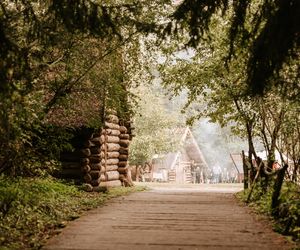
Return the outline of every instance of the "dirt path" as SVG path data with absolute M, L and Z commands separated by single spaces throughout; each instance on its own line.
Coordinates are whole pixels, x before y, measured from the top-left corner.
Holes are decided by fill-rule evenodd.
M 70 223 L 61 234 L 49 240 L 48 244 L 43 248 L 44 250 L 63 249 L 81 250 L 122 249 L 130 250 L 155 249 L 249 249 L 290 249 L 291 247 L 282 237 L 272 231 L 265 222 L 259 222 L 249 210 L 238 205 L 233 196 L 232 189 L 225 190 L 209 189 L 196 189 L 183 187 L 179 188 L 161 187 L 156 187 L 151 191 L 133 194 L 129 196 L 114 199 L 105 206 L 94 210 L 77 220 Z

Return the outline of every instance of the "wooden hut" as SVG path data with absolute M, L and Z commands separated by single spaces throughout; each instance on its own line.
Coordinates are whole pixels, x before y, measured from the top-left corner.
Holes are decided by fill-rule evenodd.
M 165 155 L 157 156 L 152 159 L 152 179 L 156 181 L 182 183 L 198 183 L 206 181 L 208 170 L 208 166 L 202 153 L 189 127 L 184 128 L 177 128 L 174 134 L 180 138 L 180 142 L 178 147 L 175 152 L 171 152 Z
M 130 180 L 127 175 L 128 155 L 128 149 L 131 138 L 131 134 L 130 123 L 121 122 L 116 114 L 111 113 L 105 117 L 104 127 L 92 130 L 90 129 L 83 129 L 82 132 L 75 137 L 77 143 L 74 144 L 75 150 L 71 152 L 65 152 L 61 154 L 62 168 L 60 175 L 64 177 L 83 180 L 88 191 L 95 191 L 104 188 L 114 187 L 124 185 L 131 185 Z
M 68 95 L 64 97 L 62 106 L 59 101 L 50 109 L 47 115 L 47 122 L 61 128 L 70 128 L 75 131 L 71 143 L 74 148 L 70 151 L 61 153 L 62 170 L 57 174 L 64 178 L 76 179 L 86 184 L 87 190 L 97 190 L 103 188 L 119 186 L 123 184 L 130 185 L 127 173 L 127 169 L 128 149 L 131 138 L 131 130 L 128 100 L 128 82 L 123 81 L 123 57 L 124 53 L 123 49 L 119 49 L 104 57 L 80 79 L 78 83 L 71 85 L 68 89 Z M 88 53 L 101 55 L 106 47 L 106 43 L 96 40 L 94 46 L 88 46 Z M 51 89 L 48 90 L 49 99 L 54 99 L 59 94 Z

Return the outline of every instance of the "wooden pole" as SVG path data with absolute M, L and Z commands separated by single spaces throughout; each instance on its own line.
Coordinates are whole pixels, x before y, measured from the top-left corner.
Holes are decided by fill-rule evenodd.
M 244 151 L 242 151 L 243 166 L 244 174 L 244 190 L 248 189 L 248 173 L 249 175 L 248 171 L 248 167 L 246 163 L 246 159 Z

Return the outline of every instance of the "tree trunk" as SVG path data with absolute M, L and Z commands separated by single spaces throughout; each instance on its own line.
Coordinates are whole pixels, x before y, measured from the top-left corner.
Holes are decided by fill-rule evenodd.
M 283 182 L 284 181 L 285 173 L 288 167 L 288 164 L 285 164 L 282 169 L 279 170 L 277 174 L 277 177 L 274 184 L 273 190 L 271 207 L 272 209 L 272 215 L 276 217 L 278 216 L 278 209 L 280 202 L 279 198 Z
M 247 198 L 246 203 L 250 203 L 249 202 L 251 198 L 251 196 L 257 182 L 258 177 L 259 178 L 262 168 L 264 168 L 264 164 L 262 160 L 260 158 L 256 159 L 258 160 L 258 169 L 256 173 L 255 177 L 252 183 L 252 185 Z

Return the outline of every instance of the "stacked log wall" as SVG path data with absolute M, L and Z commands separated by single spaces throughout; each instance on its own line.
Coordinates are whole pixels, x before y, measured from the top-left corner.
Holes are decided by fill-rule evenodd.
M 101 134 L 101 154 L 102 158 L 101 163 L 101 168 L 100 187 L 104 187 L 107 188 L 112 187 L 121 186 L 120 175 L 118 171 L 119 158 L 120 152 L 120 139 L 119 137 L 120 133 L 119 118 L 114 114 L 109 114 L 106 118 L 105 122 L 104 127 Z
M 89 171 L 83 173 L 85 182 L 86 183 L 90 185 L 89 188 L 92 189 L 92 187 L 97 187 L 100 183 L 100 173 L 101 165 L 100 167 L 101 158 L 100 153 L 101 143 L 101 139 L 100 141 L 101 134 L 99 130 L 98 130 L 96 131 L 95 131 L 90 139 L 87 143 L 89 146 L 90 153 L 89 160 Z
M 76 154 L 69 152 L 63 152 L 65 153 L 61 154 L 61 169 L 57 176 L 62 178 L 69 179 L 73 179 L 77 181 L 75 182 L 79 182 L 82 181 L 82 176 L 80 168 L 81 167 L 80 163 L 80 159 L 79 152 Z
M 91 153 L 89 147 L 91 146 L 87 142 L 90 137 L 92 133 L 89 131 L 85 131 L 83 134 L 82 131 L 77 131 L 74 136 L 77 140 L 77 142 L 71 142 L 74 148 L 74 152 L 65 152 L 61 153 L 60 158 L 61 163 L 63 168 L 59 171 L 58 177 L 66 179 L 70 179 L 75 180 L 76 183 L 83 183 L 85 175 L 82 173 L 86 173 L 90 171 L 89 162 L 89 158 Z M 78 144 L 78 141 L 80 141 L 80 147 Z
M 62 163 L 63 167 L 62 172 L 63 173 L 71 178 L 81 179 L 85 184 L 85 189 L 88 191 L 97 191 L 102 188 L 114 187 L 128 184 L 127 178 L 128 176 L 128 166 L 129 144 L 132 136 L 128 133 L 128 129 L 124 126 L 120 126 L 119 118 L 114 114 L 110 114 L 106 117 L 103 129 L 94 132 L 89 135 L 79 149 L 77 149 L 72 153 L 67 153 L 62 155 Z
M 119 123 L 123 126 L 120 127 L 120 131 L 121 133 L 119 137 L 120 137 L 120 147 L 119 166 L 118 170 L 120 174 L 120 179 L 123 185 L 126 186 L 133 186 L 133 184 L 131 176 L 131 172 L 129 168 L 128 162 L 129 156 L 129 145 L 132 138 L 133 137 L 132 132 L 133 129 L 130 122 L 126 121 L 123 121 Z

